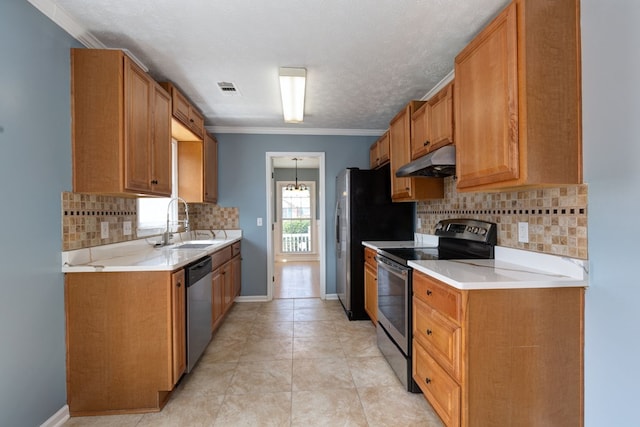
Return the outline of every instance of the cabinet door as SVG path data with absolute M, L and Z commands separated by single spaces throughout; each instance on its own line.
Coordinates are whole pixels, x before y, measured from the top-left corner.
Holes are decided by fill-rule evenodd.
M 224 299 L 224 277 L 222 273 L 222 269 L 218 268 L 213 271 L 212 284 L 212 332 L 214 329 L 218 321 L 222 316 L 224 311 L 223 309 Z
M 171 99 L 168 93 L 158 85 L 154 84 L 151 103 L 153 115 L 152 114 L 151 165 L 151 189 L 153 194 L 165 196 L 171 195 L 171 117 Z
M 411 178 L 402 178 L 396 177 L 396 170 L 410 161 L 410 120 L 409 105 L 403 111 L 396 116 L 390 124 L 390 131 L 389 129 L 390 141 L 391 181 L 391 194 L 393 199 L 407 199 L 411 197 Z
M 370 147 L 370 169 L 374 169 L 379 165 L 378 146 L 378 142 L 374 142 Z
M 234 290 L 232 273 L 231 262 L 227 262 L 222 268 L 222 272 L 224 283 L 224 305 L 223 309 L 225 313 L 229 309 L 232 304 L 234 300 Z
M 477 37 L 455 58 L 455 134 L 457 158 L 456 171 L 458 178 L 457 188 L 461 188 L 516 179 L 519 178 L 518 115 L 517 36 L 516 17 L 516 2 L 509 6 Z
M 173 116 L 177 118 L 185 124 L 185 125 L 189 123 L 190 111 L 190 105 L 188 101 L 177 89 L 173 88 L 172 93 L 173 102 L 172 105 L 172 110 Z
M 453 83 L 450 83 L 427 102 L 429 106 L 428 112 L 430 116 L 429 121 L 429 152 L 445 145 L 453 143 Z
M 379 165 L 382 165 L 388 162 L 390 158 L 390 150 L 389 131 L 386 131 L 378 141 L 378 151 Z
M 371 321 L 377 326 L 377 271 L 373 268 L 367 264 L 365 267 L 364 278 L 365 310 L 371 319 Z
M 195 135 L 202 139 L 204 135 L 204 117 L 196 110 L 195 110 L 193 106 L 190 106 L 189 115 L 189 121 L 188 125 Z
M 218 144 L 216 139 L 205 132 L 204 145 L 204 202 L 217 203 L 218 191 Z
M 186 292 L 185 275 L 184 270 L 180 270 L 172 275 L 172 334 L 173 356 L 172 370 L 173 376 L 173 385 L 177 383 L 186 368 Z
M 231 271 L 233 286 L 233 296 L 235 297 L 239 295 L 241 291 L 241 256 L 237 256 L 232 259 L 231 264 Z
M 125 190 L 147 192 L 151 189 L 149 160 L 150 158 L 151 132 L 150 125 L 151 121 L 150 100 L 153 83 L 141 69 L 125 57 L 124 99 L 125 105 L 125 137 L 124 141 L 125 151 L 124 167 L 125 175 Z
M 414 160 L 428 153 L 431 147 L 430 135 L 431 127 L 431 111 L 429 103 L 426 103 L 411 115 L 411 159 Z

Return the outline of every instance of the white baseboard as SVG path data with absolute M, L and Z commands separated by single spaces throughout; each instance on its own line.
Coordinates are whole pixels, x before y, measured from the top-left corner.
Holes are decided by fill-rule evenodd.
M 265 302 L 269 301 L 266 295 L 262 295 L 264 296 L 239 296 L 235 298 L 235 302 Z
M 267 302 L 269 301 L 266 295 L 261 295 L 263 296 L 239 296 L 235 298 L 235 302 L 241 303 L 244 302 Z M 337 300 L 338 298 L 337 294 L 326 294 L 325 296 L 325 300 Z
M 48 419 L 39 427 L 59 427 L 63 426 L 66 421 L 70 418 L 69 409 L 68 405 L 65 405 Z

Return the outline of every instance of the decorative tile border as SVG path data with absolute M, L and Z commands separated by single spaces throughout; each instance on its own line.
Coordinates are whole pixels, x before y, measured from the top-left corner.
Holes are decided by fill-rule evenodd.
M 461 217 L 485 220 L 498 224 L 498 244 L 502 246 L 583 259 L 588 259 L 587 242 L 587 203 L 588 189 L 586 184 L 580 185 L 544 188 L 496 193 L 457 193 L 454 178 L 445 178 L 445 199 L 439 200 L 417 202 L 417 217 L 421 222 L 421 226 L 416 232 L 432 234 L 436 223 L 442 219 Z M 529 243 L 518 243 L 518 222 L 527 222 L 529 226 Z
M 67 192 L 63 192 L 61 196 L 62 216 L 62 250 L 65 251 L 127 241 L 137 239 L 137 203 L 135 198 L 125 198 L 110 196 Z M 205 204 L 189 204 L 191 225 L 195 229 L 237 229 L 239 222 L 239 212 L 237 208 L 228 208 Z M 100 236 L 101 222 L 109 222 L 109 238 L 103 240 Z M 122 224 L 126 221 L 130 221 L 132 228 L 131 235 L 124 236 Z M 185 215 L 181 204 L 179 211 L 180 216 Z

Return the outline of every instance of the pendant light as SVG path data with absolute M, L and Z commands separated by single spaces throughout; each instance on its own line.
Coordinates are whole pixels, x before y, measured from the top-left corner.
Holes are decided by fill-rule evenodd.
M 305 184 L 301 183 L 302 184 L 298 184 L 297 168 L 297 161 L 303 159 L 293 158 L 295 162 L 295 185 L 293 184 L 289 184 L 284 188 L 289 191 L 306 191 L 308 188 Z

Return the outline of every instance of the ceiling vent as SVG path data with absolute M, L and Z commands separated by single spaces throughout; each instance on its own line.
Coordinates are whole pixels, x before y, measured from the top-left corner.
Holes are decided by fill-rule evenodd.
M 220 90 L 224 95 L 229 96 L 238 96 L 241 94 L 240 93 L 232 82 L 218 82 L 217 84 Z

